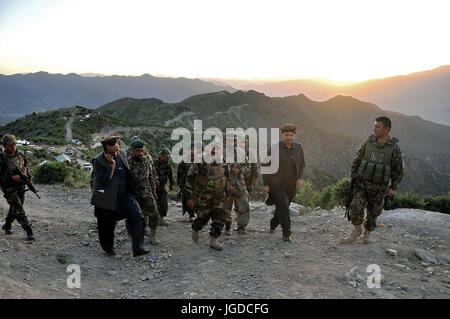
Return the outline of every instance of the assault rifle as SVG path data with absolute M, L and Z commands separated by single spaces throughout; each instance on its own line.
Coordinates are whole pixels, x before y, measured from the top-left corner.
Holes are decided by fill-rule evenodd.
M 17 173 L 25 184 L 28 186 L 28 189 L 24 190 L 26 191 L 30 190 L 31 191 L 40 199 L 40 196 L 36 193 L 38 193 L 38 191 L 34 186 L 28 176 L 25 175 L 20 168 L 17 167 L 16 171 Z

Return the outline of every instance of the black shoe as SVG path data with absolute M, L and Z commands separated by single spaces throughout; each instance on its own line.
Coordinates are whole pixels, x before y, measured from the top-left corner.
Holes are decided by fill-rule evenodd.
M 28 224 L 27 226 L 23 226 L 23 229 L 26 231 L 27 235 L 27 239 L 28 241 L 32 241 L 35 240 L 33 234 L 31 227 Z
M 275 203 L 272 197 L 269 195 L 265 202 L 266 205 L 271 206 L 275 204 Z
M 111 251 L 105 251 L 105 252 L 107 255 L 112 257 L 116 255 L 116 254 L 114 250 L 109 250 Z
M 2 228 L 5 232 L 6 235 L 11 235 L 12 233 L 10 225 L 9 228 L 5 223 L 2 227 Z
M 150 251 L 143 249 L 136 252 L 133 252 L 133 257 L 136 257 L 149 254 L 150 252 Z
M 283 240 L 286 242 L 292 242 L 292 236 L 290 235 L 288 236 L 283 236 Z

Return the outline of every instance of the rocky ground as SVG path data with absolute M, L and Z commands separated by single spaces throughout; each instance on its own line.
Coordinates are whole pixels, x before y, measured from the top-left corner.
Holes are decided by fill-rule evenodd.
M 230 237 L 220 237 L 226 248 L 221 252 L 211 250 L 208 245 L 208 226 L 203 230 L 199 247 L 190 241 L 190 223 L 182 216 L 179 203 L 171 202 L 168 217 L 171 226 L 158 228 L 161 245 L 151 247 L 147 236 L 146 243 L 151 252 L 148 256 L 135 258 L 131 257 L 131 245 L 121 220 L 116 229 L 116 257 L 107 257 L 99 246 L 93 209 L 89 203 L 89 189 L 63 190 L 58 187 L 39 185 L 41 201 L 32 194 L 27 194 L 25 209 L 34 226 L 36 241 L 31 243 L 25 242 L 25 234 L 16 222 L 13 227 L 14 233 L 9 236 L 0 233 L 0 297 L 5 298 L 441 298 L 448 299 L 450 295 L 450 266 L 449 235 L 450 215 L 410 209 L 399 209 L 382 213 L 371 244 L 340 244 L 339 240 L 350 232 L 352 227 L 343 216 L 344 210 L 337 208 L 330 211 L 317 210 L 306 213 L 297 205 L 292 206 L 293 243 L 286 243 L 281 240 L 281 229 L 272 235 L 267 229 L 273 208 L 257 202 L 252 203 L 252 213 L 248 238 L 240 238 L 235 231 Z M 67 267 L 72 264 L 80 265 L 81 272 L 81 288 L 67 288 Z M 381 273 L 381 288 L 368 288 L 367 278 L 372 274 L 366 270 L 372 264 L 379 265 Z M 6 214 L 7 202 L 2 198 L 0 204 Z

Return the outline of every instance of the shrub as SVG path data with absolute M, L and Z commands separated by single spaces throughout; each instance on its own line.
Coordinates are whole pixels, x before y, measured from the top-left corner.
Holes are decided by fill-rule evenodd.
M 350 187 L 350 179 L 348 178 L 344 178 L 339 181 L 339 182 L 332 186 L 331 191 L 333 197 L 336 204 L 336 205 L 340 205 L 343 206 L 348 196 Z
M 309 206 L 314 207 L 314 200 L 316 199 L 317 201 L 317 195 L 315 199 L 315 195 L 316 193 L 313 189 L 312 184 L 310 180 L 304 179 L 302 189 L 298 192 L 297 193 L 293 200 L 293 202 L 306 206 Z
M 63 183 L 71 174 L 71 169 L 64 163 L 55 162 L 51 163 L 47 163 L 37 167 L 34 172 L 34 180 L 36 183 L 47 184 L 54 184 Z

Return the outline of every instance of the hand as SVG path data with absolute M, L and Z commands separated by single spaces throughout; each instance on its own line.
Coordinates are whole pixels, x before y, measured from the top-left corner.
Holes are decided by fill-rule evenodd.
M 302 187 L 302 180 L 300 179 L 298 179 L 296 185 L 296 189 L 297 191 L 301 189 Z
M 160 184 L 159 180 L 155 180 L 155 181 L 157 188 Z
M 153 195 L 156 202 L 158 199 L 158 197 L 156 193 L 153 193 Z
M 192 209 L 192 207 L 193 209 L 195 205 L 194 200 L 190 199 L 186 201 L 186 203 L 188 207 Z
M 11 177 L 14 182 L 18 183 L 22 182 L 22 180 L 20 176 L 18 175 L 14 175 Z
M 234 175 L 238 175 L 240 173 L 240 169 L 238 168 L 232 168 L 232 174 Z
M 386 195 L 389 197 L 391 197 L 395 195 L 395 191 L 391 188 L 389 188 Z
M 264 186 L 263 189 L 263 194 L 265 195 L 269 193 L 269 186 Z
M 111 167 L 114 167 L 116 163 L 112 154 L 106 153 L 104 153 L 104 156 L 105 158 L 108 162 Z

